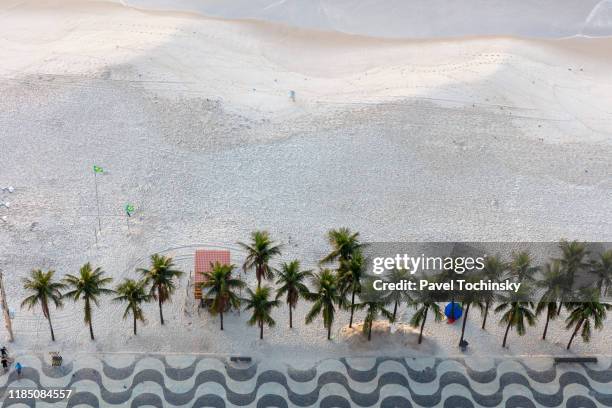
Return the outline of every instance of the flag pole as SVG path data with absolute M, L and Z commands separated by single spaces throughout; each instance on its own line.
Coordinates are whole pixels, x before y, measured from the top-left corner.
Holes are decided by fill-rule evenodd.
M 98 223 L 98 229 L 101 234 L 101 220 L 100 213 L 99 196 L 99 192 L 97 180 L 97 174 L 99 173 L 103 173 L 104 171 L 102 167 L 95 165 L 93 165 L 94 179 L 95 188 L 96 200 L 97 209 Z
M 128 232 L 129 235 L 130 231 L 130 226 L 129 219 L 130 219 L 132 214 L 135 210 L 134 206 L 132 204 L 128 203 L 125 205 L 126 221 Z
M 100 215 L 99 196 L 98 189 L 97 176 L 97 172 L 94 168 L 94 177 L 95 189 L 97 208 L 97 214 L 98 218 L 99 228 L 100 234 L 101 232 L 101 224 Z

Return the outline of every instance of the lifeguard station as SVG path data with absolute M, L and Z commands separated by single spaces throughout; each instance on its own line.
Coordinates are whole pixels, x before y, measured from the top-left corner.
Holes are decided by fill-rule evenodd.
M 211 271 L 214 264 L 218 262 L 226 265 L 230 264 L 230 250 L 210 250 L 200 249 L 195 252 L 194 283 L 194 296 L 196 300 L 199 300 L 200 307 L 205 307 L 201 285 L 206 279 L 204 274 Z

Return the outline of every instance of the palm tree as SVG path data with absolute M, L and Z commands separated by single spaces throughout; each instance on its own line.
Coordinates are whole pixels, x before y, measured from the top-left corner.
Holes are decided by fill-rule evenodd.
M 95 340 L 92 322 L 92 303 L 99 307 L 99 297 L 102 295 L 108 295 L 114 293 L 114 291 L 105 287 L 112 282 L 112 277 L 104 277 L 105 274 L 100 267 L 93 269 L 89 262 L 80 268 L 78 276 L 67 274 L 64 279 L 65 286 L 73 289 L 62 295 L 71 299 L 76 302 L 82 299 L 84 302 L 84 322 L 89 326 L 90 336 L 91 340 Z
M 489 280 L 496 282 L 501 281 L 508 267 L 506 263 L 502 262 L 498 256 L 491 256 L 486 258 L 483 270 L 484 277 Z M 483 291 L 482 295 L 483 297 L 484 306 L 482 330 L 485 330 L 489 309 L 497 295 L 491 291 Z
M 254 231 L 251 235 L 252 242 L 249 244 L 238 242 L 241 247 L 246 250 L 247 254 L 243 267 L 244 271 L 255 269 L 258 286 L 260 288 L 262 279 L 273 279 L 273 271 L 269 264 L 269 263 L 273 257 L 281 254 L 281 247 L 271 240 L 267 231 Z
M 597 278 L 596 283 L 595 281 L 596 286 L 600 288 L 601 297 L 605 297 L 612 288 L 612 250 L 608 250 L 600 254 L 599 259 L 593 262 L 592 267 L 592 272 L 596 274 Z
M 385 295 L 385 300 L 389 302 L 389 304 L 393 304 L 392 320 L 396 322 L 398 307 L 401 303 L 405 301 L 410 302 L 410 298 L 407 291 L 395 290 L 389 290 Z M 401 283 L 403 281 L 409 281 L 414 280 L 413 276 L 409 272 L 408 270 L 402 269 L 397 269 L 395 268 L 390 271 L 388 275 L 384 280 L 385 282 L 397 284 Z
M 589 252 L 586 248 L 586 244 L 576 241 L 569 242 L 565 240 L 561 240 L 559 246 L 562 252 L 562 256 L 559 260 L 560 264 L 568 279 L 568 286 L 573 286 L 575 275 L 578 272 L 589 267 L 588 262 L 584 259 L 588 256 Z
M 372 282 L 368 282 L 364 287 L 362 292 L 360 292 L 360 298 L 361 302 L 359 304 L 355 305 L 358 310 L 366 309 L 366 315 L 364 319 L 363 332 L 367 334 L 368 341 L 371 341 L 372 329 L 373 323 L 380 314 L 391 322 L 394 321 L 393 314 L 384 307 L 388 304 L 384 299 L 380 299 L 380 293 L 374 290 Z
M 423 332 L 429 311 L 430 310 L 433 312 L 435 321 L 437 322 L 441 321 L 444 315 L 440 307 L 436 301 L 439 295 L 432 291 L 423 290 L 416 293 L 416 295 L 412 301 L 412 305 L 416 310 L 410 321 L 410 326 L 417 328 L 420 324 L 420 331 L 418 340 L 418 344 L 422 344 Z
M 589 342 L 592 334 L 592 326 L 600 331 L 603 327 L 603 323 L 606 318 L 606 312 L 612 309 L 612 304 L 603 303 L 599 301 L 599 294 L 597 290 L 593 290 L 589 295 L 587 301 L 573 302 L 567 304 L 569 315 L 566 319 L 566 329 L 574 328 L 570 339 L 567 346 L 567 350 L 569 350 L 574 339 L 579 331 L 584 342 Z
M 526 332 L 526 323 L 530 326 L 535 325 L 536 319 L 533 302 L 524 300 L 529 297 L 529 289 L 523 284 L 518 292 L 512 292 L 508 295 L 502 298 L 502 303 L 495 308 L 495 313 L 504 312 L 499 324 L 506 324 L 506 328 L 503 340 L 502 347 L 506 347 L 507 340 L 509 332 L 512 327 L 516 328 L 518 335 L 523 336 Z
M 459 343 L 460 347 L 463 344 L 464 340 L 465 331 L 470 309 L 473 304 L 482 310 L 483 310 L 485 306 L 482 300 L 482 296 L 479 291 L 469 290 L 465 290 L 460 292 L 459 293 L 459 300 L 461 303 L 464 310 L 462 326 L 461 335 Z M 474 283 L 480 279 L 476 274 L 474 276 L 466 278 L 466 281 L 469 282 Z
M 231 274 L 236 266 L 232 265 L 223 264 L 216 262 L 212 267 L 211 271 L 204 273 L 204 281 L 202 284 L 202 289 L 208 289 L 205 295 L 205 299 L 212 301 L 210 309 L 212 313 L 218 313 L 220 317 L 220 329 L 224 330 L 223 321 L 223 314 L 227 309 L 229 305 L 237 309 L 240 304 L 240 300 L 234 291 L 245 286 L 245 284 L 242 280 L 234 278 Z
M 352 233 L 349 228 L 340 228 L 338 229 L 333 229 L 328 232 L 328 241 L 332 247 L 332 251 L 320 261 L 321 264 L 334 262 L 335 261 L 345 261 L 351 259 L 355 252 L 363 246 L 359 241 L 359 232 Z
M 590 265 L 585 258 L 589 255 L 589 251 L 586 248 L 586 244 L 576 241 L 561 240 L 559 244 L 562 254 L 561 258 L 557 259 L 559 262 L 564 275 L 564 282 L 562 286 L 562 298 L 566 299 L 570 299 L 574 297 L 574 285 L 576 273 L 588 268 Z M 563 302 L 559 302 L 559 306 L 557 311 L 557 315 L 560 315 Z
M 158 301 L 160 320 L 161 324 L 164 325 L 163 308 L 163 304 L 170 299 L 176 288 L 174 278 L 180 278 L 183 272 L 174 268 L 173 258 L 157 254 L 151 255 L 151 269 L 146 269 L 140 268 L 138 270 L 144 279 L 147 285 L 151 283 L 150 292 L 151 297 Z
M 144 314 L 141 306 L 142 304 L 150 301 L 152 297 L 148 292 L 146 287 L 146 283 L 144 280 L 136 281 L 132 279 L 125 279 L 122 283 L 118 285 L 115 291 L 119 296 L 115 297 L 113 300 L 120 303 L 127 303 L 122 319 L 126 319 L 131 313 L 133 317 L 133 331 L 134 335 L 137 335 L 137 321 L 145 322 Z
M 348 259 L 341 259 L 338 271 L 338 282 L 341 294 L 344 296 L 351 292 L 350 317 L 349 327 L 352 327 L 355 305 L 355 294 L 361 292 L 361 279 L 365 272 L 366 262 L 361 252 L 358 248 L 353 255 Z
M 559 304 L 561 303 L 563 291 L 563 286 L 566 279 L 558 260 L 553 260 L 552 262 L 545 265 L 543 272 L 543 277 L 535 284 L 539 287 L 545 289 L 536 307 L 536 316 L 546 311 L 546 320 L 542 337 L 542 341 L 546 339 L 547 331 L 550 320 L 554 320 L 558 315 Z
M 30 278 L 23 278 L 23 288 L 32 295 L 26 297 L 21 303 L 21 307 L 27 307 L 29 311 L 38 304 L 40 304 L 44 317 L 48 320 L 52 341 L 55 341 L 55 337 L 50 314 L 49 302 L 52 302 L 57 309 L 63 307 L 62 296 L 60 290 L 64 288 L 64 284 L 53 281 L 55 271 L 51 270 L 44 272 L 39 269 L 32 271 Z
M 280 271 L 277 271 L 278 278 L 276 282 L 277 285 L 282 285 L 277 289 L 276 296 L 277 301 L 282 296 L 286 294 L 286 302 L 289 308 L 289 327 L 292 328 L 292 310 L 296 308 L 297 303 L 300 296 L 308 292 L 307 286 L 303 283 L 306 278 L 312 276 L 312 272 L 310 270 L 302 271 L 300 269 L 300 263 L 297 259 L 289 263 L 283 263 Z
M 336 276 L 330 269 L 323 269 L 313 276 L 312 283 L 315 289 L 313 292 L 305 293 L 304 298 L 314 303 L 311 309 L 307 314 L 305 320 L 306 325 L 312 323 L 317 316 L 321 314 L 323 318 L 324 327 L 328 330 L 327 339 L 331 340 L 331 329 L 335 316 L 335 304 L 341 303 L 341 295 L 338 288 L 338 284 Z
M 532 258 L 529 252 L 525 251 L 520 251 L 512 254 L 512 259 L 509 265 L 509 270 L 514 279 L 519 282 L 525 282 L 533 280 L 533 275 L 538 272 L 539 268 L 536 266 L 532 266 Z
M 258 287 L 254 293 L 249 287 L 246 293 L 250 296 L 244 300 L 246 304 L 245 310 L 252 310 L 252 315 L 248 322 L 248 324 L 252 326 L 257 323 L 260 329 L 260 339 L 263 339 L 263 333 L 264 325 L 271 327 L 275 326 L 275 321 L 271 316 L 271 311 L 274 307 L 278 307 L 280 303 L 278 300 L 270 300 L 271 293 L 272 291 L 270 287 L 264 286 L 266 287 Z

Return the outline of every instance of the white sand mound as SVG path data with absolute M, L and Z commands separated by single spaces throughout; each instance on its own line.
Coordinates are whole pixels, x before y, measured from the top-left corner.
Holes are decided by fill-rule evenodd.
M 381 347 L 397 349 L 402 347 L 406 347 L 406 353 L 411 354 L 416 354 L 433 355 L 436 348 L 434 340 L 424 337 L 422 343 L 418 345 L 419 330 L 407 324 L 396 324 L 392 330 L 392 326 L 387 320 L 382 321 L 375 321 L 372 326 L 371 340 L 368 342 L 367 335 L 363 330 L 363 322 L 354 323 L 352 328 L 347 325 L 342 328 L 339 333 L 339 339 L 347 343 L 352 350 L 358 351 L 375 350 Z

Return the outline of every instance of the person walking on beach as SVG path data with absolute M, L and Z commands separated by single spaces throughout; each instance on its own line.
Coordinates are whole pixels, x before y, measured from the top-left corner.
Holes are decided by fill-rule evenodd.
M 6 357 L 2 357 L 1 362 L 3 368 L 5 373 L 8 371 L 8 365 L 9 367 L 8 360 Z
M 15 366 L 15 367 L 17 374 L 18 378 L 21 378 L 22 374 L 22 366 L 18 361 Z
M 1 357 L 4 358 L 8 357 L 8 352 L 5 346 L 4 346 L 0 349 Z

